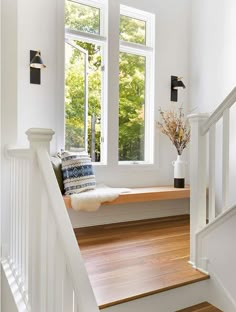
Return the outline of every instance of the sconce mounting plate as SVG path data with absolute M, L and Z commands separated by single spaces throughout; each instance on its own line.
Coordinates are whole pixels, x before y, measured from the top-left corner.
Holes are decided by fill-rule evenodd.
M 37 68 L 34 68 L 30 67 L 30 83 L 33 84 L 41 84 L 41 70 Z M 38 51 L 30 50 L 30 64 L 31 62 L 31 61 L 34 57 Z
M 179 78 L 176 76 L 171 76 L 171 101 L 176 102 L 178 101 L 178 90 L 173 88 L 173 81 L 175 81 Z

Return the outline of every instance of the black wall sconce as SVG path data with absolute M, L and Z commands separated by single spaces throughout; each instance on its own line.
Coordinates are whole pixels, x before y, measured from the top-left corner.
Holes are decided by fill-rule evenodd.
M 46 67 L 42 61 L 40 51 L 36 51 L 30 50 L 30 83 L 33 84 L 40 84 L 41 82 L 41 69 Z
M 183 88 L 185 89 L 186 87 L 182 81 L 182 77 L 172 76 L 171 77 L 171 101 L 176 102 L 178 101 L 178 88 Z

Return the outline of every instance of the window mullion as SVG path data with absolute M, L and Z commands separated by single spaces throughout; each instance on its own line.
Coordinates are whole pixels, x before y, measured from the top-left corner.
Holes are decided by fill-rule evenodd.
M 82 40 L 83 39 L 87 41 L 85 42 L 88 42 L 100 44 L 106 41 L 106 37 L 90 33 L 88 33 L 76 30 L 66 28 L 65 31 L 65 36 L 72 39 L 78 40 L 78 38 Z
M 107 81 L 108 85 L 107 92 L 107 98 L 108 102 L 107 109 L 107 155 L 108 157 L 107 162 L 109 166 L 113 167 L 117 166 L 118 162 L 118 134 L 119 130 L 118 126 L 119 122 L 118 120 L 119 116 L 119 28 L 120 18 L 119 13 L 120 7 L 119 2 L 114 0 L 108 2 L 108 26 L 107 24 L 108 39 L 109 45 L 108 43 L 107 74 Z
M 153 52 L 153 48 L 145 45 L 129 42 L 127 42 L 120 40 L 120 50 L 124 50 L 125 49 L 131 51 L 131 53 L 139 53 L 137 54 L 144 53 Z

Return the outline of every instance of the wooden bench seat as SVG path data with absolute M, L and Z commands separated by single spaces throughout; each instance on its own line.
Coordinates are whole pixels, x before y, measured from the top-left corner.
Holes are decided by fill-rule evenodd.
M 150 187 L 134 188 L 130 188 L 132 192 L 126 193 L 124 193 L 120 194 L 118 198 L 111 202 L 106 202 L 101 205 L 111 205 L 131 203 L 144 202 L 163 200 L 185 199 L 190 198 L 190 189 L 188 186 L 184 188 L 175 188 L 171 186 L 160 186 L 156 187 Z M 63 196 L 65 204 L 67 208 L 71 208 L 71 201 L 70 196 Z

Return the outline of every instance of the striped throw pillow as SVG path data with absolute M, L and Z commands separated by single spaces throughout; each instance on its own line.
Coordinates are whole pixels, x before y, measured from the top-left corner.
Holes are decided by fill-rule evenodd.
M 69 195 L 78 193 L 93 189 L 95 189 L 96 185 L 95 177 L 91 160 L 87 153 L 84 152 L 80 153 L 74 153 L 74 154 L 67 152 L 62 152 L 61 156 L 62 162 L 62 169 L 63 181 L 66 195 Z

